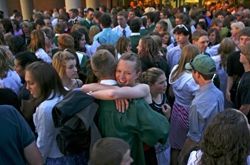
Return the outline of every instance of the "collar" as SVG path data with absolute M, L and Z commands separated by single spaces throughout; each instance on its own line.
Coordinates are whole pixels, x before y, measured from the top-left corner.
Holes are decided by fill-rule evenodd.
M 89 23 L 93 22 L 87 18 L 86 17 L 86 21 Z
M 138 32 L 134 33 L 131 33 L 131 36 L 139 36 L 141 34 Z
M 102 32 L 105 31 L 111 31 L 112 30 L 111 27 L 107 27 L 109 28 L 104 28 L 103 27 Z
M 78 19 L 78 16 L 75 17 L 70 19 L 72 21 L 74 21 Z
M 155 24 L 156 23 L 152 23 L 147 27 L 149 28 L 153 27 Z
M 211 81 L 206 84 L 202 86 L 199 85 L 200 87 L 199 91 L 204 91 L 204 90 L 212 88 L 213 85 L 214 87 L 214 84 L 212 80 L 209 80 Z
M 127 23 L 125 27 L 126 28 L 123 28 L 119 25 L 118 24 L 119 29 L 126 30 L 128 27 Z
M 117 81 L 112 79 L 105 79 L 107 80 L 102 80 L 101 79 L 100 84 L 109 85 L 117 85 Z

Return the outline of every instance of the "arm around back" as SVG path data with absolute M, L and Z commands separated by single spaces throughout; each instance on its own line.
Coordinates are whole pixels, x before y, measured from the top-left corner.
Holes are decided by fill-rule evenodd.
M 86 93 L 93 91 L 106 90 L 115 88 L 119 88 L 118 87 L 110 85 L 106 85 L 97 83 L 92 83 L 88 84 L 84 84 L 81 88 L 81 92 L 82 91 Z
M 151 103 L 152 99 L 151 98 L 149 86 L 146 84 L 138 84 L 138 85 L 131 87 L 127 86 L 123 87 L 118 87 L 114 88 L 113 86 L 113 89 L 101 90 L 94 92 L 91 94 L 92 96 L 98 99 L 107 100 L 126 99 L 139 98 L 143 98 L 149 103 Z
M 40 153 L 35 143 L 36 142 L 32 142 L 32 143 L 25 147 L 24 150 L 24 155 L 28 163 L 28 164 L 33 165 L 42 165 L 43 163 L 43 161 Z

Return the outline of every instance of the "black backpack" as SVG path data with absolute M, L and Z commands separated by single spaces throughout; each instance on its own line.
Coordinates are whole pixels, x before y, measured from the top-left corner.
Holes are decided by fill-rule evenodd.
M 63 100 L 56 104 L 52 111 L 52 115 L 55 127 L 59 128 L 59 132 L 56 138 L 58 146 L 61 152 L 65 155 L 69 155 L 81 153 L 85 151 L 89 151 L 90 146 L 91 142 L 91 131 L 90 127 L 93 122 L 93 119 L 98 106 L 94 101 L 94 98 L 80 91 L 71 91 L 65 96 Z

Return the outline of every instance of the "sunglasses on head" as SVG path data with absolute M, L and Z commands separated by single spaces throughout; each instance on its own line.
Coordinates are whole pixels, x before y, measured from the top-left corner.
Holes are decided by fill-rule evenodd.
M 183 28 L 188 32 L 189 32 L 188 28 L 183 24 L 179 24 L 181 25 L 176 25 L 175 29 L 178 28 Z

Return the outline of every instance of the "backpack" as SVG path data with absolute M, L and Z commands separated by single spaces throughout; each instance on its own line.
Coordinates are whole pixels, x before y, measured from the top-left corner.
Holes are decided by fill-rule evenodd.
M 95 139 L 92 134 L 96 131 L 92 131 L 91 127 L 93 126 L 94 122 L 93 120 L 98 106 L 94 101 L 94 98 L 80 91 L 70 91 L 64 98 L 64 99 L 55 105 L 52 111 L 52 115 L 54 123 L 56 128 L 59 128 L 59 132 L 56 137 L 57 144 L 61 152 L 65 155 L 69 155 L 82 153 L 89 150 L 91 145 L 91 140 Z

